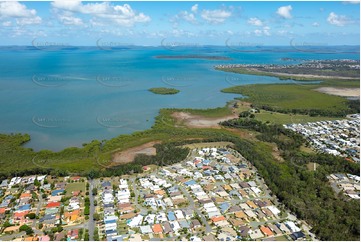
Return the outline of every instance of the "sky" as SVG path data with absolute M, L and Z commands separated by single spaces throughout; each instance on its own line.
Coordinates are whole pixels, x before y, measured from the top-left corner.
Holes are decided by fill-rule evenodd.
M 202 1 L 170 2 L 142 2 L 138 1 L 118 2 L 101 1 L 81 2 L 76 1 L 34 2 L 0 1 L 0 45 L 22 45 L 97 46 L 139 45 L 143 46 L 180 45 L 188 46 L 197 45 L 224 45 L 228 43 L 234 43 L 245 46 L 289 45 L 290 42 L 302 45 L 360 45 L 360 7 L 359 2 L 331 1 L 303 2 L 282 1 L 278 2 L 218 1 L 206 2 Z

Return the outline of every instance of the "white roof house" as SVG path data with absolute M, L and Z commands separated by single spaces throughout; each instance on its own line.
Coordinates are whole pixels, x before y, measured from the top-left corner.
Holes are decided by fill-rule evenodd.
M 181 229 L 180 225 L 179 225 L 178 221 L 171 221 L 169 222 L 173 230 L 173 231 L 177 231 Z
M 298 227 L 297 227 L 293 221 L 286 221 L 284 224 L 293 232 L 299 232 L 301 229 Z
M 269 206 L 268 208 L 273 214 L 277 215 L 281 212 L 277 207 L 273 206 Z
M 180 219 L 184 219 L 184 216 L 182 211 L 180 210 L 175 210 L 174 213 L 175 211 L 175 215 L 178 220 Z
M 148 234 L 153 233 L 151 226 L 147 225 L 145 226 L 140 226 L 141 233 L 144 234 Z
M 143 216 L 139 214 L 139 215 L 133 218 L 128 224 L 129 227 L 135 227 L 140 225 L 143 219 Z

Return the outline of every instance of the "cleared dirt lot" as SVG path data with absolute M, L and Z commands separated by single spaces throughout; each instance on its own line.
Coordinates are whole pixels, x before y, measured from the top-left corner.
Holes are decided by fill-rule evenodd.
M 358 88 L 342 88 L 326 87 L 316 88 L 315 90 L 323 93 L 333 95 L 347 97 L 360 97 L 360 89 Z
M 177 122 L 188 127 L 193 128 L 220 128 L 219 122 L 222 122 L 231 119 L 236 118 L 239 116 L 236 114 L 234 114 L 223 117 L 217 118 L 213 118 L 205 117 L 197 115 L 193 115 L 189 113 L 183 112 L 173 112 L 172 117 L 176 118 Z
M 128 163 L 133 161 L 136 155 L 141 154 L 152 155 L 156 155 L 156 150 L 153 146 L 162 142 L 158 141 L 154 141 L 152 142 L 146 143 L 140 146 L 135 147 L 119 152 L 114 153 L 112 158 L 112 162 L 119 164 L 123 164 Z

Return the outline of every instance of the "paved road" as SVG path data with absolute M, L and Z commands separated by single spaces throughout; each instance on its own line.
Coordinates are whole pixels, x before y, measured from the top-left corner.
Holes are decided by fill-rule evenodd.
M 63 227 L 65 231 L 66 230 L 70 230 L 77 229 L 86 228 L 84 229 L 88 228 L 88 223 L 81 223 L 83 224 L 78 224 L 65 226 Z
M 197 213 L 200 218 L 201 218 L 202 222 L 206 227 L 206 232 L 207 234 L 212 232 L 212 229 L 203 215 L 198 208 L 198 207 L 195 206 L 194 200 L 190 195 L 188 191 L 182 186 L 179 186 L 179 187 L 185 195 L 187 198 L 190 204 L 190 208 Z
M 38 216 L 42 206 L 43 201 L 42 194 L 43 194 L 40 190 L 38 197 L 39 199 L 37 208 L 35 214 Z M 35 228 L 36 224 L 36 222 L 39 220 L 35 219 L 34 218 L 32 225 L 33 228 Z
M 93 180 L 89 180 L 89 193 L 90 209 L 88 225 L 89 235 L 89 240 L 92 241 L 93 241 L 93 237 L 95 228 L 94 214 L 95 210 L 94 201 L 94 196 L 92 192 L 92 190 L 94 187 L 94 180 L 92 179 Z
M 16 233 L 11 235 L 8 235 L 0 236 L 0 241 L 11 241 L 15 239 L 16 238 L 18 238 L 26 235 L 26 234 L 23 230 L 23 232 Z
M 132 189 L 134 193 L 135 197 L 134 199 L 134 203 L 137 209 L 139 210 L 142 215 L 146 215 L 148 210 L 145 208 L 140 204 L 139 203 L 139 198 L 140 194 L 138 189 L 136 183 L 135 177 L 130 178 L 130 181 L 132 185 Z

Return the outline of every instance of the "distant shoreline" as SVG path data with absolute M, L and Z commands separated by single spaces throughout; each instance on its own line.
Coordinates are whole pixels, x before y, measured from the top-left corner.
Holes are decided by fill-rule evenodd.
M 312 60 L 296 65 L 276 65 L 254 64 L 238 64 L 218 65 L 214 67 L 217 70 L 242 74 L 277 77 L 283 80 L 291 79 L 295 80 L 304 81 L 310 80 L 314 81 L 315 79 L 324 80 L 336 79 L 343 80 L 360 80 L 360 62 L 353 60 Z
M 231 58 L 230 57 L 222 56 L 213 56 L 195 55 L 174 55 L 176 56 L 168 55 L 158 55 L 160 56 L 155 56 L 155 58 L 162 59 L 198 59 L 215 60 L 231 60 Z

